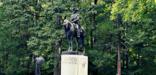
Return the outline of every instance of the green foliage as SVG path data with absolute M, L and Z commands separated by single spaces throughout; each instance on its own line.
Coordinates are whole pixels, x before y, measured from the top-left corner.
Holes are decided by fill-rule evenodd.
M 42 71 L 43 75 L 52 75 L 55 67 L 58 62 L 56 61 L 57 51 L 55 45 L 56 40 L 61 39 L 63 40 L 62 45 L 62 49 L 65 50 L 67 49 L 67 44 L 62 26 L 56 22 L 59 15 L 61 20 L 66 16 L 70 17 L 71 13 L 71 9 L 74 7 L 78 7 L 80 12 L 80 17 L 81 17 L 80 21 L 81 25 L 85 27 L 86 33 L 85 44 L 86 50 L 86 54 L 89 58 L 89 74 L 104 75 L 116 75 L 116 51 L 117 43 L 121 43 L 121 47 L 122 71 L 122 75 L 155 75 L 156 57 L 155 52 L 156 54 L 156 24 L 155 26 L 156 18 L 156 4 L 154 0 L 109 0 L 111 1 L 105 0 L 98 0 L 97 4 L 93 4 L 92 0 L 2 0 L 0 3 L 0 64 L 0 75 L 30 75 L 34 74 L 34 68 L 35 66 L 32 60 L 33 55 L 43 56 L 45 58 L 45 62 L 42 67 Z M 121 16 L 122 23 L 117 23 L 118 15 L 122 15 Z M 94 43 L 94 47 L 91 47 L 91 42 L 93 38 Z M 125 64 L 126 60 L 128 64 L 128 69 Z M 120 32 L 120 39 L 117 37 Z

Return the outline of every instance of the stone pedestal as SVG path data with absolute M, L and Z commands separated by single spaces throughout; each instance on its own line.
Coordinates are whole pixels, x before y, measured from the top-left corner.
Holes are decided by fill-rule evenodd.
M 86 56 L 75 53 L 70 54 L 69 52 L 69 54 L 67 53 L 63 54 L 61 56 L 61 75 L 88 75 L 88 57 Z

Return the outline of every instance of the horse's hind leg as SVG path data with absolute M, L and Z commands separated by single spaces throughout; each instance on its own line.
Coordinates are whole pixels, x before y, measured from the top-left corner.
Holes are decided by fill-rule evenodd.
M 79 49 L 79 38 L 76 36 L 75 35 L 76 39 L 76 51 L 80 50 Z
M 80 46 L 79 44 L 80 48 L 80 51 L 84 54 L 85 53 L 84 40 L 84 36 L 82 32 L 81 35 L 79 39 L 79 42 Z

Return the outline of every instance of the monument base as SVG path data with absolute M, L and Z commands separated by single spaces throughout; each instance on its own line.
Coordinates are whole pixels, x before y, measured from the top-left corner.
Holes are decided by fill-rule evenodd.
M 63 52 L 63 54 L 61 56 L 61 75 L 88 75 L 88 57 L 81 54 L 81 52 L 79 55 L 79 52 L 75 52 L 71 51 L 72 52 Z

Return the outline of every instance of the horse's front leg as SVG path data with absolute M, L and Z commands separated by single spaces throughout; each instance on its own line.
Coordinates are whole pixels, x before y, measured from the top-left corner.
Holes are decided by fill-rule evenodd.
M 73 49 L 73 44 L 72 37 L 71 35 L 68 39 L 68 45 L 69 43 L 68 51 L 72 51 Z
M 81 33 L 81 35 L 79 39 L 79 49 L 82 53 L 83 51 L 83 55 L 85 53 L 84 42 L 84 33 Z

